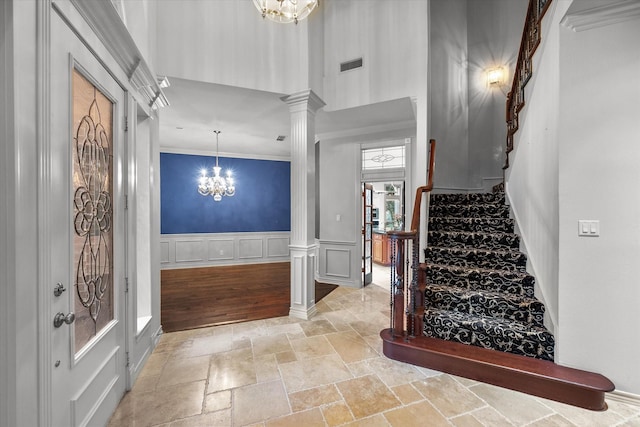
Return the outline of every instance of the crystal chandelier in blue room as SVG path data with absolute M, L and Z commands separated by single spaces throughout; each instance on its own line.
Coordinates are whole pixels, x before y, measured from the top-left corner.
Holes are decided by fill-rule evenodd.
M 219 134 L 222 132 L 218 130 L 213 131 L 216 135 L 216 163 L 213 169 L 213 175 L 208 177 L 206 169 L 202 169 L 200 179 L 199 178 L 198 193 L 204 196 L 212 196 L 215 201 L 221 201 L 223 196 L 227 196 L 232 197 L 235 193 L 235 186 L 231 170 L 227 170 L 224 177 L 220 176 L 221 170 L 218 163 Z

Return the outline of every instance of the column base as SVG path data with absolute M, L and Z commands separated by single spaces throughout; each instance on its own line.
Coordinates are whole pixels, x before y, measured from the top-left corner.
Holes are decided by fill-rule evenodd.
M 290 307 L 289 316 L 297 318 L 306 320 L 310 320 L 314 316 L 317 314 L 317 309 L 315 304 L 312 306 L 307 308 L 303 307 Z

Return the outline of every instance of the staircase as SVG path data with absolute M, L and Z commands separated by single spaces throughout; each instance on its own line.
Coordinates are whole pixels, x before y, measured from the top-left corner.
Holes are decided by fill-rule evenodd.
M 520 243 L 506 205 L 504 193 L 431 195 L 428 240 L 425 252 L 425 263 L 418 263 L 420 208 L 424 194 L 430 194 L 433 187 L 433 172 L 435 160 L 435 140 L 430 140 L 428 185 L 417 188 L 410 230 L 389 232 L 392 247 L 390 327 L 380 332 L 384 354 L 389 358 L 592 410 L 606 410 L 605 393 L 615 390 L 614 384 L 603 375 L 554 364 L 554 337 L 543 325 L 544 305 L 534 297 L 534 278 L 526 272 L 526 256 L 518 250 Z
M 549 361 L 554 361 L 554 337 L 543 325 L 545 307 L 534 295 L 534 278 L 526 272 L 526 255 L 519 251 L 519 238 L 514 232 L 513 220 L 509 218 L 509 208 L 505 203 L 504 192 L 490 193 L 458 194 L 437 194 L 431 196 L 429 223 L 428 246 L 425 250 L 426 276 L 423 334 L 427 336 Z

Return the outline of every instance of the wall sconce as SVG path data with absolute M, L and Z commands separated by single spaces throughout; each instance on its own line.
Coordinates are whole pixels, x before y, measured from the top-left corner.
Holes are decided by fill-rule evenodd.
M 487 79 L 487 83 L 489 87 L 497 87 L 501 86 L 505 84 L 506 74 L 503 67 L 496 67 L 486 71 Z
M 498 88 L 507 97 L 507 92 L 505 89 L 507 85 L 507 72 L 504 67 L 495 67 L 485 71 L 486 75 L 487 83 L 487 88 L 491 89 Z

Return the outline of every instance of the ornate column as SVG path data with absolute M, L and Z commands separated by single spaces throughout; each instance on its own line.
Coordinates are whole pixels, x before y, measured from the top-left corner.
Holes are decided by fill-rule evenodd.
M 309 320 L 316 312 L 315 303 L 315 271 L 316 265 L 315 248 L 315 164 L 315 114 L 318 109 L 322 108 L 325 104 L 313 91 L 307 90 L 281 98 L 289 106 L 291 125 L 291 221 L 290 248 L 291 270 L 291 297 L 290 316 Z

